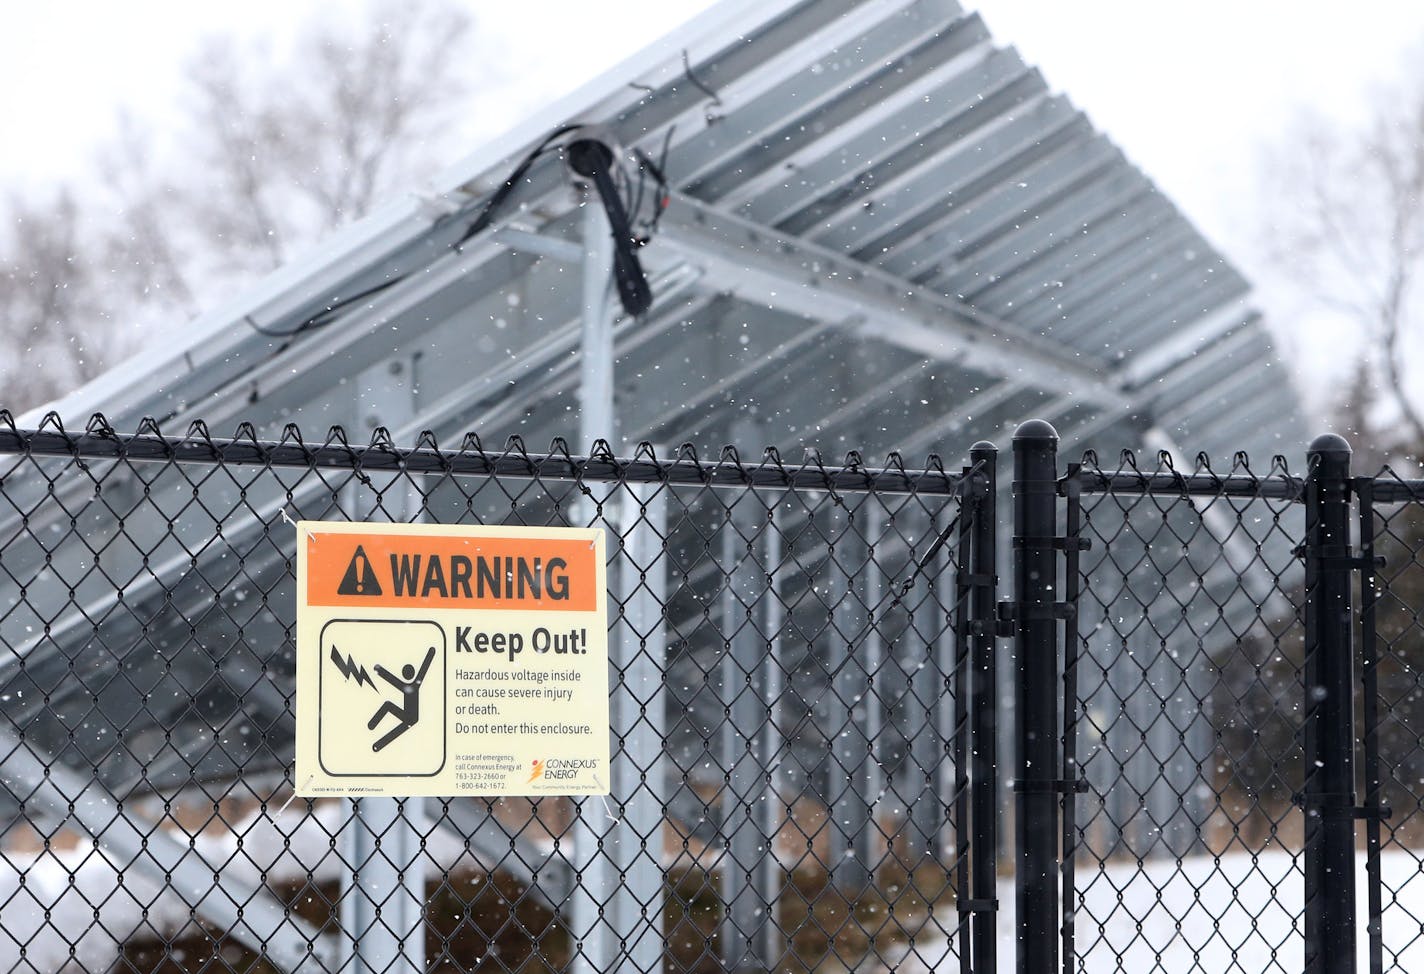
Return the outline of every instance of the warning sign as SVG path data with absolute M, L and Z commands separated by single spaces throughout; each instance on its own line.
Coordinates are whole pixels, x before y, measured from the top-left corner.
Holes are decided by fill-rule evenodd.
M 349 596 L 375 596 L 384 594 L 363 547 L 357 545 L 340 584 L 337 589 L 337 594 Z
M 297 697 L 296 783 L 298 795 L 474 795 L 607 794 L 609 758 L 608 671 L 604 538 L 601 530 L 302 522 L 298 523 Z

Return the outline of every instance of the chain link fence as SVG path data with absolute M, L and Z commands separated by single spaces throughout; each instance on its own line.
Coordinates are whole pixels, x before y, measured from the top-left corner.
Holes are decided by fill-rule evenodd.
M 1000 485 L 993 447 L 978 443 L 963 466 L 876 464 L 691 453 L 531 452 L 522 444 L 396 447 L 382 430 L 359 446 L 336 429 L 315 444 L 290 427 L 268 440 L 246 425 L 222 439 L 198 424 L 174 438 L 151 424 L 121 435 L 100 417 L 74 432 L 52 417 L 31 431 L 0 415 L 0 815 L 0 969 L 19 972 L 752 971 L 1242 971 L 1407 971 L 1424 963 L 1424 690 L 1419 681 L 1424 591 L 1424 480 L 1350 475 L 1344 442 L 1322 437 L 1299 476 L 1282 460 L 1177 471 L 1166 453 L 1142 467 L 1134 454 L 1058 467 L 1052 427 L 1025 423 L 1014 443 L 1014 478 Z M 297 520 L 602 527 L 607 531 L 612 785 L 609 797 L 294 798 L 295 544 Z M 1000 519 L 1000 487 L 1012 488 L 1013 516 Z
M 869 466 L 853 453 L 840 465 L 736 455 L 614 458 L 601 443 L 591 457 L 529 452 L 519 440 L 490 451 L 472 436 L 450 451 L 429 439 L 401 450 L 379 430 L 368 445 L 350 444 L 339 429 L 311 444 L 292 426 L 271 442 L 247 425 L 220 439 L 200 425 L 171 438 L 151 423 L 122 436 L 98 416 L 82 431 L 67 431 L 53 416 L 38 430 L 22 431 L 0 414 L 0 692 L 0 815 L 0 968 L 9 971 L 477 971 L 966 970 L 976 890 L 994 886 L 994 774 L 980 772 L 980 795 L 971 794 L 970 638 L 975 514 L 993 498 L 977 468 Z M 300 520 L 602 526 L 608 530 L 613 777 L 610 798 L 294 799 L 294 522 Z M 972 849 L 971 807 L 976 801 L 988 845 Z M 977 553 L 992 566 L 993 534 Z

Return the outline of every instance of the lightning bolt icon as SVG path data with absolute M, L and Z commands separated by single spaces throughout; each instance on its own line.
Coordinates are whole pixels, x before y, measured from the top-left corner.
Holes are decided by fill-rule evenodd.
M 370 686 L 373 690 L 377 689 L 373 681 L 364 667 L 358 664 L 349 656 L 344 657 L 338 653 L 334 643 L 331 648 L 330 659 L 344 678 L 355 681 L 358 685 L 363 684 Z

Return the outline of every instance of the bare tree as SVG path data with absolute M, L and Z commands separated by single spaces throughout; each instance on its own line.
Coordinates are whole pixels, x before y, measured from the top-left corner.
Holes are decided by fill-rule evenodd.
M 324 21 L 312 24 L 300 35 L 288 60 L 279 63 L 266 43 L 237 48 L 224 39 L 211 39 L 190 66 L 193 124 L 184 157 L 191 161 L 185 175 L 182 205 L 169 205 L 169 218 L 182 221 L 208 240 L 221 266 L 246 271 L 271 269 L 329 230 L 365 215 L 380 197 L 428 172 L 438 155 L 441 131 L 463 107 L 473 49 L 469 14 L 449 0 L 380 1 L 358 29 Z
M 11 221 L 0 254 L 0 336 L 20 354 L 8 356 L 2 379 L 6 406 L 18 408 L 42 402 L 98 375 L 110 353 L 121 353 L 129 335 L 109 328 L 99 297 L 104 291 L 94 247 L 82 231 L 80 209 L 72 193 L 65 189 L 42 201 L 12 199 L 8 205 Z
M 118 137 L 101 152 L 96 194 L 81 201 L 68 189 L 41 203 L 13 200 L 6 215 L 13 231 L 0 240 L 0 338 L 25 350 L 6 376 L 3 403 L 15 409 L 58 396 L 110 366 L 145 328 L 195 316 L 208 300 L 278 266 L 334 228 L 361 217 L 400 186 L 416 184 L 453 150 L 471 78 L 491 64 L 478 48 L 466 7 L 457 0 L 372 0 L 364 20 L 317 19 L 306 26 L 283 57 L 269 41 L 206 40 L 188 68 L 185 124 L 160 135 L 128 116 L 121 118 Z
M 1414 453 L 1424 447 L 1424 420 L 1406 362 L 1424 323 L 1424 96 L 1423 75 L 1378 99 L 1374 117 L 1362 128 L 1351 128 L 1314 113 L 1303 118 L 1270 169 L 1279 204 L 1271 214 L 1271 257 L 1325 310 L 1344 315 L 1359 325 L 1370 351 L 1367 364 L 1397 412 L 1403 426 L 1403 445 Z M 1369 387 L 1357 382 L 1352 392 L 1356 401 Z

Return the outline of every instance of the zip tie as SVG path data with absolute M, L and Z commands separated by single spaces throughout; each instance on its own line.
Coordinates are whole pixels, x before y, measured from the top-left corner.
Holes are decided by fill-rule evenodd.
M 291 803 L 297 796 L 297 789 L 294 788 L 290 796 L 277 811 L 273 818 L 274 821 L 280 817 Z M 314 774 L 308 777 L 301 787 L 305 789 L 314 779 Z
M 617 824 L 621 821 L 614 813 L 606 795 L 600 795 L 598 796 L 602 801 L 606 814 L 611 822 Z M 594 773 L 593 778 L 595 785 L 600 789 L 605 788 L 598 776 Z
M 292 520 L 284 505 L 279 510 L 280 515 L 283 522 L 291 526 L 296 527 L 296 522 Z

